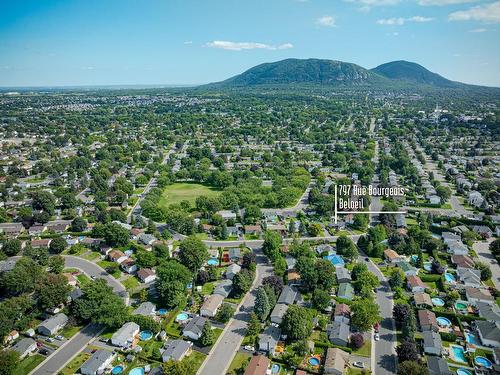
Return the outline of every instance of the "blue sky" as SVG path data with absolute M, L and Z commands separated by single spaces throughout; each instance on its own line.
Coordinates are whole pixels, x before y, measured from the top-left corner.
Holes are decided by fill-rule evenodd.
M 500 1 L 470 0 L 170 0 L 84 0 L 80 1 L 44 0 L 24 1 L 0 1 L 0 86 L 43 86 L 133 84 L 197 84 L 222 80 L 260 63 L 292 57 L 301 58 L 315 57 L 353 62 L 367 68 L 372 68 L 382 63 L 402 59 L 416 62 L 451 79 L 469 83 L 500 86 Z

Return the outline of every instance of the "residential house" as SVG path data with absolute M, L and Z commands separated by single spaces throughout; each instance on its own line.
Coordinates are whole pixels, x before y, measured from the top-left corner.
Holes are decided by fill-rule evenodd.
M 219 215 L 225 220 L 236 220 L 237 214 L 229 210 L 221 210 L 215 213 Z
M 412 276 L 416 276 L 418 273 L 418 269 L 413 266 L 409 263 L 405 261 L 399 261 L 401 262 L 396 262 L 396 266 L 400 268 L 407 277 Z
M 484 201 L 484 199 L 481 193 L 477 191 L 470 191 L 468 197 L 468 203 L 472 206 L 477 207 L 481 207 Z
M 47 248 L 49 247 L 52 240 L 51 238 L 46 238 L 42 239 L 32 239 L 31 242 L 31 247 L 35 249 L 42 248 Z
M 122 251 L 118 250 L 113 250 L 108 253 L 108 258 L 109 260 L 120 264 L 128 258 Z
M 476 302 L 476 307 L 478 311 L 479 316 L 483 318 L 488 321 L 499 322 L 500 322 L 500 307 L 496 304 L 491 304 L 483 302 Z
M 47 230 L 47 227 L 44 225 L 32 225 L 28 230 L 28 231 L 31 236 L 35 236 L 40 235 L 45 231 Z
M 478 234 L 483 238 L 489 238 L 493 235 L 493 231 L 487 226 L 483 225 L 474 225 L 471 230 Z
M 225 298 L 227 298 L 231 292 L 232 288 L 232 280 L 228 279 L 225 279 L 220 282 L 215 288 L 213 294 L 219 294 Z
M 285 259 L 287 266 L 287 270 L 293 270 L 295 267 L 296 263 L 296 259 L 293 257 L 287 254 L 285 258 Z
M 427 331 L 432 330 L 436 331 L 438 330 L 438 326 L 435 313 L 429 310 L 424 309 L 426 310 L 418 310 L 418 319 L 420 327 L 422 331 Z
M 138 268 L 138 267 L 135 261 L 131 258 L 127 258 L 122 262 L 120 264 L 120 268 L 125 272 L 129 274 L 132 274 L 136 272 Z
M 241 271 L 241 266 L 235 263 L 232 263 L 232 264 L 228 266 L 225 272 L 226 279 L 233 280 L 234 276 Z
M 13 329 L 4 339 L 4 344 L 7 344 L 19 338 L 19 334 L 18 331 L 14 330 Z
M 353 299 L 354 295 L 354 290 L 353 286 L 349 283 L 340 283 L 337 292 L 337 297 L 343 299 L 351 301 Z
M 177 361 L 177 362 L 182 360 L 190 354 L 192 350 L 193 343 L 189 341 L 179 340 L 181 339 L 169 340 L 165 345 L 165 348 L 162 353 L 162 362 L 166 362 L 170 360 Z
M 387 249 L 385 250 L 384 251 L 384 258 L 390 263 L 404 262 L 405 258 L 401 256 L 395 251 L 391 249 Z
M 15 344 L 12 348 L 12 350 L 13 350 L 19 354 L 19 359 L 22 359 L 29 355 L 37 349 L 37 342 L 32 338 L 23 338 Z
M 423 293 L 424 291 L 425 293 L 426 286 L 418 276 L 410 276 L 408 277 L 407 278 L 407 283 L 408 289 L 414 293 L 419 292 Z
M 467 287 L 479 287 L 482 285 L 481 280 L 481 273 L 479 270 L 467 268 L 463 268 L 459 267 L 458 269 L 457 267 L 457 276 L 461 283 Z
M 475 321 L 476 330 L 483 346 L 498 348 L 500 348 L 500 322 L 484 321 Z
M 51 336 L 55 334 L 66 325 L 68 321 L 68 317 L 63 313 L 59 313 L 42 322 L 37 328 L 38 332 L 43 335 L 47 336 Z
M 195 317 L 191 319 L 185 327 L 183 331 L 183 336 L 184 336 L 196 341 L 197 340 L 201 337 L 204 324 L 207 322 L 207 319 L 203 317 L 199 316 L 195 316 Z
M 458 255 L 468 255 L 469 251 L 468 247 L 460 240 L 461 241 L 451 241 L 453 240 L 446 242 L 446 244 L 448 248 L 447 252 L 451 254 Z
M 333 321 L 333 323 L 327 325 L 327 334 L 329 339 L 333 344 L 341 346 L 349 346 L 349 341 L 350 329 L 349 325 L 342 321 Z
M 151 246 L 156 240 L 156 237 L 150 234 L 146 233 L 141 233 L 138 237 L 138 241 L 143 244 L 147 246 Z
M 463 268 L 467 268 L 471 269 L 475 267 L 474 262 L 470 256 L 466 255 L 453 255 L 451 258 L 452 263 L 458 268 L 458 267 Z
M 336 274 L 337 282 L 340 283 L 350 283 L 352 279 L 349 271 L 344 267 L 336 267 L 335 270 L 336 270 Z
M 206 317 L 214 317 L 216 314 L 224 299 L 224 297 L 219 294 L 212 294 L 206 298 L 200 310 L 200 315 Z
M 262 232 L 260 225 L 245 225 L 244 228 L 245 234 L 252 235 L 260 235 Z
M 448 363 L 444 358 L 435 356 L 428 356 L 427 359 L 427 363 L 428 371 L 429 375 L 451 375 L 455 374 L 453 372 L 449 370 Z
M 138 315 L 147 316 L 151 317 L 156 315 L 156 306 L 152 303 L 148 301 L 144 302 L 143 302 L 133 311 L 133 315 Z
M 250 361 L 245 370 L 244 375 L 266 375 L 268 369 L 270 365 L 270 361 L 266 356 L 260 355 L 256 355 L 258 356 L 252 356 Z
M 138 278 L 144 283 L 149 283 L 153 282 L 156 278 L 156 275 L 153 270 L 152 270 L 148 268 L 141 268 L 137 273 Z
M 228 251 L 228 257 L 231 262 L 239 262 L 241 259 L 241 249 L 239 248 L 230 248 Z
M 349 354 L 346 352 L 338 348 L 328 348 L 327 351 L 325 360 L 323 374 L 343 375 L 345 373 L 345 369 L 349 362 Z
M 442 346 L 442 342 L 440 334 L 432 330 L 428 331 L 424 331 L 422 335 L 423 337 L 423 348 L 425 353 L 428 354 L 437 355 L 441 355 Z
M 467 287 L 466 289 L 465 287 L 465 292 L 467 299 L 467 301 L 474 305 L 475 305 L 479 302 L 485 302 L 483 303 L 493 304 L 495 303 L 495 299 L 487 289 L 472 287 Z
M 433 306 L 430 295 L 424 292 L 418 292 L 413 295 L 415 306 L 420 308 L 424 308 L 428 307 L 432 308 Z
M 270 355 L 274 355 L 277 344 L 280 338 L 281 332 L 281 328 L 270 325 L 264 330 L 262 334 L 259 335 L 259 351 L 264 352 Z
M 288 309 L 288 305 L 279 303 L 277 304 L 276 304 L 272 311 L 270 316 L 271 322 L 277 324 L 281 324 L 283 317 Z
M 84 375 L 93 375 L 102 374 L 105 372 L 106 368 L 110 367 L 116 355 L 115 353 L 103 349 L 99 349 L 93 353 L 91 357 L 85 361 L 83 365 L 80 368 L 80 373 Z
M 337 303 L 335 307 L 333 321 L 343 322 L 349 325 L 350 321 L 350 315 L 351 313 L 349 305 L 342 303 Z
M 289 286 L 285 286 L 282 291 L 278 299 L 277 303 L 290 305 L 294 303 L 296 300 L 298 296 L 298 291 L 294 288 Z
M 112 345 L 122 348 L 128 348 L 132 346 L 134 342 L 135 338 L 139 333 L 140 329 L 139 325 L 134 322 L 127 322 L 119 329 L 112 335 L 111 340 Z

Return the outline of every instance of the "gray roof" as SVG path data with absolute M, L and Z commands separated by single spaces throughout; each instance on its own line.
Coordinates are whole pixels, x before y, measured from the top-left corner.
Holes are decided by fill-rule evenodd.
M 132 338 L 133 334 L 139 329 L 139 326 L 134 322 L 127 322 L 117 331 L 112 335 L 112 340 L 117 341 L 124 343 L 128 340 Z
M 458 267 L 457 269 L 457 273 L 460 280 L 465 283 L 481 285 L 481 272 L 478 270 L 466 268 Z
M 185 354 L 191 347 L 193 343 L 183 340 L 176 339 L 170 341 L 166 344 L 164 352 L 162 353 L 162 357 L 163 363 L 171 359 L 177 361 L 181 360 Z
M 434 356 L 429 356 L 427 357 L 428 365 L 429 375 L 452 375 L 453 373 L 449 370 L 448 365 L 446 360 L 440 357 Z
M 281 333 L 281 329 L 278 327 L 270 326 L 265 329 L 263 333 L 259 335 L 259 350 L 273 352 L 279 340 Z
M 289 286 L 285 286 L 282 291 L 277 302 L 277 303 L 290 305 L 294 303 L 296 299 L 298 294 L 297 290 Z
M 195 316 L 197 317 L 192 318 L 186 326 L 183 331 L 184 332 L 192 332 L 197 335 L 201 335 L 203 328 L 204 325 L 207 320 L 206 318 L 199 316 Z
M 351 280 L 351 276 L 349 270 L 348 270 L 344 267 L 336 267 L 336 274 L 337 280 Z
M 156 306 L 152 303 L 148 301 L 140 304 L 133 312 L 134 315 L 138 315 L 149 316 L 155 314 L 156 308 Z
M 114 356 L 114 354 L 108 350 L 100 349 L 93 353 L 93 355 L 81 366 L 80 370 L 82 373 L 84 368 L 86 373 L 91 373 L 93 374 L 97 372 L 104 363 Z
M 492 305 L 484 302 L 479 301 L 475 304 L 479 311 L 479 315 L 489 321 L 500 321 L 500 308 L 495 304 Z
M 4 272 L 11 271 L 14 267 L 17 261 L 17 259 L 7 259 L 9 260 L 1 261 L 0 262 L 0 272 Z
M 500 342 L 500 322 L 480 321 L 476 321 L 476 326 L 478 330 L 481 334 L 481 337 L 486 339 L 489 340 Z
M 349 283 L 340 283 L 338 288 L 337 295 L 340 298 L 349 299 L 349 300 L 353 298 L 354 294 L 354 290 L 351 284 Z
M 34 339 L 30 338 L 23 338 L 15 344 L 12 348 L 15 351 L 21 355 L 23 355 L 28 351 L 31 346 L 36 345 L 36 343 Z
M 228 251 L 229 258 L 231 259 L 236 258 L 240 258 L 241 256 L 241 252 L 240 248 L 230 248 Z
M 431 330 L 432 331 L 424 331 L 423 333 L 424 347 L 428 347 L 439 348 L 439 350 L 442 346 L 442 343 L 441 338 L 439 334 Z
M 223 280 L 216 286 L 214 290 L 214 294 L 219 294 L 223 296 L 224 297 L 228 297 L 232 289 L 232 281 L 228 279 L 224 279 L 226 280 Z
M 68 317 L 63 313 L 59 313 L 47 319 L 40 324 L 39 327 L 45 327 L 47 330 L 52 331 L 63 325 L 67 323 L 68 319 Z
M 276 304 L 271 313 L 271 320 L 273 317 L 282 318 L 286 312 L 288 308 L 288 306 L 289 305 L 277 303 L 279 304 Z
M 349 325 L 344 322 L 345 321 L 335 321 L 331 324 L 329 324 L 327 328 L 328 336 L 331 341 L 335 339 L 339 339 L 347 342 L 349 338 L 350 329 Z
M 234 263 L 230 265 L 229 265 L 226 270 L 226 275 L 229 276 L 233 276 L 235 275 L 241 271 L 241 268 L 238 264 Z

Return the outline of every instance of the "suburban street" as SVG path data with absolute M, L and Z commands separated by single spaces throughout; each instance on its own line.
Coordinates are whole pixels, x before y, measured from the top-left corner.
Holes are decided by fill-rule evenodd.
M 230 321 L 227 325 L 224 331 L 219 337 L 211 351 L 196 374 L 204 375 L 225 374 L 235 354 L 239 349 L 245 335 L 248 320 L 250 315 L 248 311 L 253 309 L 255 301 L 255 291 L 262 283 L 263 278 L 273 274 L 273 267 L 259 249 L 256 253 L 257 257 L 256 277 L 251 289 L 247 294 L 241 304 L 240 309 Z
M 490 243 L 495 239 L 491 238 L 485 241 L 480 241 L 474 242 L 472 248 L 476 253 L 479 260 L 489 266 L 491 270 L 492 274 L 492 280 L 497 290 L 500 290 L 500 267 L 494 256 L 490 253 L 489 247 Z

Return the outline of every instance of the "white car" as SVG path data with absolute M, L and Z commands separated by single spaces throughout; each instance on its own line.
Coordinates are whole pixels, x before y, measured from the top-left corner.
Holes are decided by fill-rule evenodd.
M 362 368 L 362 370 L 365 366 L 363 362 L 359 361 L 355 361 L 354 363 L 353 361 L 353 366 L 358 368 Z
M 379 341 L 380 338 L 379 333 L 375 333 L 374 337 L 375 341 Z
M 252 352 L 256 350 L 255 349 L 253 346 L 248 345 L 244 346 L 244 348 L 245 350 L 252 351 Z

